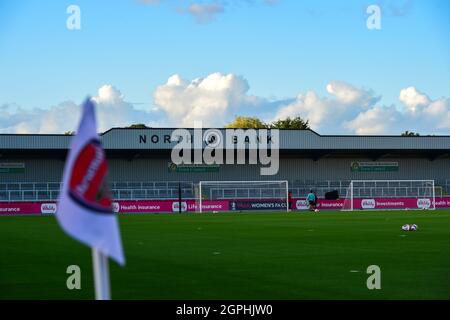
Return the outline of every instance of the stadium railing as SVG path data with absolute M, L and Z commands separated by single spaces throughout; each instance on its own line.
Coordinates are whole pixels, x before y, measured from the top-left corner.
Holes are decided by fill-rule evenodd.
M 111 189 L 112 195 L 115 200 L 171 199 L 178 199 L 178 189 L 180 184 L 183 199 L 195 199 L 195 194 L 196 182 L 189 181 L 116 182 L 111 182 Z M 0 201 L 56 201 L 58 197 L 60 186 L 59 182 L 9 182 L 0 184 Z M 345 194 L 351 180 L 330 180 L 324 181 L 302 180 L 289 181 L 289 190 L 294 198 L 304 198 L 309 193 L 310 189 L 314 190 L 320 198 L 323 198 L 326 192 L 337 190 L 342 198 Z M 355 195 L 364 196 L 394 197 L 397 196 L 413 196 L 420 193 L 420 189 L 414 190 L 400 184 L 394 188 L 381 186 L 371 187 L 369 183 L 362 187 L 354 187 Z M 450 195 L 450 180 L 435 180 L 435 191 L 436 197 L 446 196 Z M 242 193 L 247 197 L 251 197 L 253 193 L 251 191 Z
M 111 190 L 113 198 L 117 200 L 148 199 L 178 199 L 179 186 L 181 188 L 182 198 L 187 199 L 195 199 L 194 184 L 192 181 L 157 181 L 153 182 L 115 182 L 111 183 Z M 60 183 L 56 182 L 36 183 L 28 182 L 26 183 L 0 183 L 0 201 L 53 201 L 57 200 L 60 188 Z

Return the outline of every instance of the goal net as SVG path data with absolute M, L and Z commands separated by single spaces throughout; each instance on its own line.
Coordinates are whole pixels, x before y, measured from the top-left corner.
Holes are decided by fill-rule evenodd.
M 222 211 L 257 211 L 261 210 L 280 211 L 289 211 L 288 196 L 288 181 L 201 181 L 198 186 L 197 199 L 197 211 L 202 212 L 218 211 L 217 208 Z
M 435 209 L 435 189 L 434 180 L 352 180 L 347 188 L 342 210 L 346 211 L 361 210 L 390 210 L 403 209 L 410 210 Z

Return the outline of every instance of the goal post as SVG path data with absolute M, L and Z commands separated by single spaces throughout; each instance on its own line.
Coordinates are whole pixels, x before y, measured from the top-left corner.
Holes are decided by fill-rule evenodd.
M 221 204 L 222 211 L 260 211 L 264 210 L 279 211 L 289 211 L 288 180 L 281 180 L 279 181 L 200 181 L 198 185 L 197 200 L 197 211 L 204 212 L 215 211 L 214 209 L 216 204 Z
M 435 210 L 435 184 L 434 180 L 352 180 L 347 188 L 342 208 L 342 211 L 367 210 L 422 210 L 426 209 L 431 210 Z

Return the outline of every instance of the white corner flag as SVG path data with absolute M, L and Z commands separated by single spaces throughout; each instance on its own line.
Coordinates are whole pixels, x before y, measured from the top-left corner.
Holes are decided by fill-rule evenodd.
M 121 265 L 125 265 L 125 261 L 117 218 L 112 209 L 112 201 L 106 179 L 108 171 L 105 155 L 97 133 L 94 104 L 89 97 L 83 104 L 82 117 L 76 135 L 72 138 L 69 152 L 66 161 L 56 216 L 60 225 L 66 233 L 92 248 L 96 291 L 96 299 L 110 299 L 109 286 L 108 263 L 107 256 L 113 259 Z

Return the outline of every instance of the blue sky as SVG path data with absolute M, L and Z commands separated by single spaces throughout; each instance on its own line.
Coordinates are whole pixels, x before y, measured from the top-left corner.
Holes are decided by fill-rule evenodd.
M 104 127 L 121 125 L 141 119 L 152 125 L 188 125 L 196 116 L 211 125 L 221 125 L 221 119 L 228 119 L 236 114 L 253 114 L 271 121 L 271 115 L 298 115 L 313 120 L 315 128 L 324 133 L 393 133 L 396 128 L 411 128 L 426 133 L 450 133 L 450 2 L 445 0 L 385 0 L 321 1 L 207 0 L 203 1 L 173 0 L 148 1 L 142 0 L 92 0 L 50 1 L 0 0 L 0 132 L 46 132 L 50 130 L 35 120 L 56 108 L 62 109 L 70 103 L 79 104 L 88 93 L 98 97 L 106 113 L 110 104 L 117 103 L 110 109 L 123 114 L 122 122 L 112 119 Z M 73 3 L 81 8 L 81 30 L 66 29 L 67 7 Z M 368 30 L 366 7 L 376 3 L 381 9 L 381 30 Z M 206 79 L 227 87 L 226 91 L 205 92 L 199 85 L 193 92 L 188 85 L 195 79 Z M 322 120 L 334 112 L 320 111 L 338 104 L 343 116 L 334 123 Z M 360 127 L 381 119 L 392 119 L 390 124 L 371 131 Z M 187 84 L 169 88 L 165 84 L 172 75 L 178 75 Z M 219 111 L 219 119 L 211 119 L 212 115 L 198 115 L 210 106 L 213 114 Z M 374 98 L 368 102 L 359 99 L 368 95 Z M 69 129 L 54 124 L 54 131 Z M 353 99 L 342 99 L 348 93 L 355 95 Z M 430 115 L 425 122 L 418 121 L 426 114 Z M 207 78 L 217 72 L 223 77 Z M 313 99 L 305 100 L 309 93 L 314 93 Z M 404 93 L 405 99 L 399 101 L 402 89 Z

